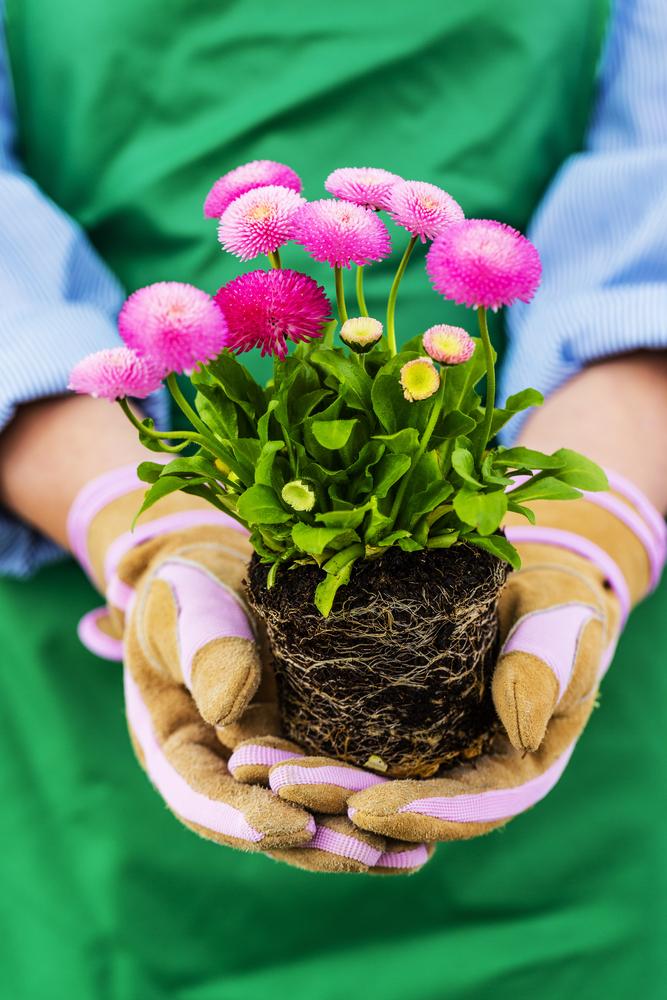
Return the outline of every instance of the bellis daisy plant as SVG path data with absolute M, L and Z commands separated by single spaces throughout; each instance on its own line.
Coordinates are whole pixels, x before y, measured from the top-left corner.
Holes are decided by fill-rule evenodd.
M 381 559 L 390 548 L 409 553 L 469 544 L 518 567 L 519 557 L 500 527 L 508 510 L 533 520 L 530 500 L 569 499 L 607 486 L 604 474 L 589 460 L 564 448 L 549 456 L 522 447 L 504 448 L 493 442 L 499 429 L 518 412 L 541 402 L 541 394 L 529 388 L 495 405 L 495 356 L 487 325 L 486 311 L 533 298 L 541 272 L 538 251 L 526 237 L 498 221 L 466 218 L 455 198 L 436 185 L 368 167 L 336 169 L 325 182 L 333 197 L 306 202 L 298 175 L 288 166 L 265 160 L 243 165 L 220 177 L 205 200 L 205 215 L 216 219 L 222 248 L 243 261 L 265 258 L 254 270 L 230 278 L 211 293 L 180 282 L 159 282 L 130 294 L 118 317 L 122 346 L 86 358 L 71 372 L 71 389 L 119 401 L 147 447 L 157 452 L 179 452 L 172 462 L 144 462 L 138 472 L 149 485 L 142 510 L 177 488 L 203 497 L 247 527 L 258 559 L 268 566 L 267 586 L 299 566 L 315 566 L 320 575 L 314 602 L 325 617 L 357 563 Z M 429 243 L 425 268 L 436 293 L 476 313 L 478 332 L 443 323 L 402 332 L 398 349 L 396 309 L 400 284 L 418 242 Z M 363 269 L 391 256 L 391 233 L 382 211 L 396 232 L 407 229 L 408 241 L 388 291 L 383 321 L 369 312 L 363 289 Z M 128 400 L 154 392 L 163 378 L 190 425 L 187 430 L 163 431 L 140 417 Z M 252 349 L 273 358 L 273 378 L 261 386 L 242 363 L 241 356 Z M 343 274 L 355 264 L 358 315 L 348 317 Z M 303 249 L 304 269 L 283 268 L 279 249 L 291 241 Z M 332 267 L 332 296 L 308 272 L 308 258 Z M 186 374 L 195 392 L 192 405 L 175 376 Z

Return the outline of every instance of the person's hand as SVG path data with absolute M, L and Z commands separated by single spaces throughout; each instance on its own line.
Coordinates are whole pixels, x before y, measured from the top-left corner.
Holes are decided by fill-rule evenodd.
M 347 817 L 313 817 L 306 809 L 284 801 L 269 790 L 235 782 L 228 769 L 229 748 L 242 736 L 262 736 L 279 731 L 270 669 L 262 667 L 264 641 L 249 618 L 243 597 L 242 583 L 251 550 L 246 533 L 229 516 L 183 493 L 166 497 L 141 518 L 134 532 L 129 530 L 145 490 L 131 467 L 100 477 L 83 490 L 72 506 L 68 526 L 72 550 L 107 599 L 107 607 L 86 616 L 80 625 L 80 637 L 89 648 L 106 658 L 123 659 L 126 711 L 133 747 L 146 773 L 173 813 L 187 826 L 210 840 L 247 850 L 262 851 L 300 867 L 323 871 L 413 871 L 429 858 L 426 846 L 404 845 L 356 828 Z
M 469 838 L 491 831 L 541 800 L 559 780 L 596 702 L 599 682 L 612 658 L 621 629 L 632 606 L 658 583 L 665 559 L 665 522 L 638 490 L 619 476 L 610 475 L 613 494 L 588 494 L 582 500 L 535 504 L 537 527 L 508 522 L 505 533 L 521 552 L 522 569 L 510 575 L 499 604 L 502 647 L 492 683 L 493 700 L 502 726 L 489 755 L 428 780 L 392 780 L 334 761 L 271 748 L 271 741 L 247 741 L 237 748 L 228 764 L 238 781 L 266 782 L 284 800 L 319 812 L 346 813 L 359 829 L 411 841 L 443 841 Z

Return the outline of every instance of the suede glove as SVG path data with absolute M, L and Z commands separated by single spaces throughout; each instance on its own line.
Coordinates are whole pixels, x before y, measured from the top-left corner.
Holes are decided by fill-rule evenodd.
M 545 797 L 562 775 L 596 702 L 599 683 L 610 662 L 624 623 L 633 605 L 658 584 L 666 558 L 666 523 L 638 489 L 622 477 L 609 472 L 612 493 L 590 493 L 575 501 L 534 503 L 537 525 L 528 525 L 513 517 L 506 525 L 506 535 L 519 548 L 523 567 L 510 575 L 501 597 L 499 609 L 502 647 L 492 682 L 493 701 L 502 726 L 488 755 L 426 780 L 393 780 L 328 759 L 303 755 L 299 749 L 290 757 L 285 746 L 274 749 L 251 740 L 240 745 L 228 762 L 238 781 L 266 782 L 282 799 L 316 811 L 347 814 L 358 828 L 409 841 L 445 841 L 472 838 L 501 826 Z
M 227 767 L 230 749 L 240 737 L 278 732 L 271 673 L 265 654 L 265 641 L 247 613 L 242 584 L 251 550 L 246 533 L 234 520 L 198 498 L 178 493 L 166 496 L 140 518 L 134 531 L 129 530 L 145 492 L 133 466 L 102 475 L 84 488 L 74 502 L 67 522 L 71 549 L 95 585 L 106 595 L 107 607 L 87 614 L 78 627 L 83 644 L 101 656 L 124 661 L 124 686 L 127 720 L 135 753 L 151 781 L 177 819 L 205 838 L 245 850 L 260 851 L 300 867 L 322 871 L 415 871 L 429 858 L 426 846 L 397 843 L 355 827 L 346 816 L 314 817 L 304 808 L 288 803 L 267 789 L 236 783 Z

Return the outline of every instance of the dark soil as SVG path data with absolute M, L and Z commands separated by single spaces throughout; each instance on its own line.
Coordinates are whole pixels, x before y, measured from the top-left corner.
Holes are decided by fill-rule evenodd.
M 507 564 L 477 547 L 461 544 L 448 549 L 407 553 L 391 547 L 381 559 L 356 563 L 350 583 L 339 590 L 330 616 L 324 619 L 313 604 L 314 591 L 323 574 L 314 564 L 281 570 L 272 589 L 266 590 L 267 565 L 252 557 L 247 584 L 249 600 L 266 625 L 273 653 L 285 736 L 297 742 L 309 752 L 331 756 L 394 776 L 426 777 L 447 766 L 476 757 L 489 747 L 496 720 L 490 693 L 490 680 L 498 649 L 497 599 L 508 572 Z

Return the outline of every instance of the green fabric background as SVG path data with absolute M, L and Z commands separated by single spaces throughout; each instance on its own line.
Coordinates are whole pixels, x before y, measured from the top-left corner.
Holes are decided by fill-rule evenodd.
M 667 678 L 662 668 L 667 641 L 666 588 L 635 613 L 604 689 L 602 701 L 560 785 L 542 805 L 486 840 L 443 846 L 423 873 L 406 878 L 315 876 L 199 841 L 171 817 L 134 762 L 125 729 L 119 669 L 84 652 L 75 635 L 76 620 L 97 600 L 78 569 L 69 563 L 42 571 L 33 581 L 0 583 L 0 976 L 0 994 L 15 998 L 242 1000 L 360 997 L 387 1000 L 550 997 L 612 998 L 664 996 L 666 761 L 663 744 Z M 210 222 L 201 219 L 202 196 L 219 173 L 255 156 L 287 160 L 305 176 L 307 195 L 316 197 L 325 174 L 337 165 L 372 163 L 442 184 L 461 200 L 468 214 L 495 215 L 522 226 L 557 165 L 579 142 L 591 94 L 605 5 L 597 0 L 562 0 L 552 6 L 524 0 L 362 4 L 344 0 L 331 5 L 218 0 L 9 0 L 9 38 L 27 169 L 56 200 L 80 220 L 129 289 L 159 278 L 190 279 L 212 289 L 232 275 L 233 265 L 220 259 Z M 402 338 L 446 316 L 416 264 L 398 312 Z M 371 302 L 388 271 L 381 266 L 369 282 Z

